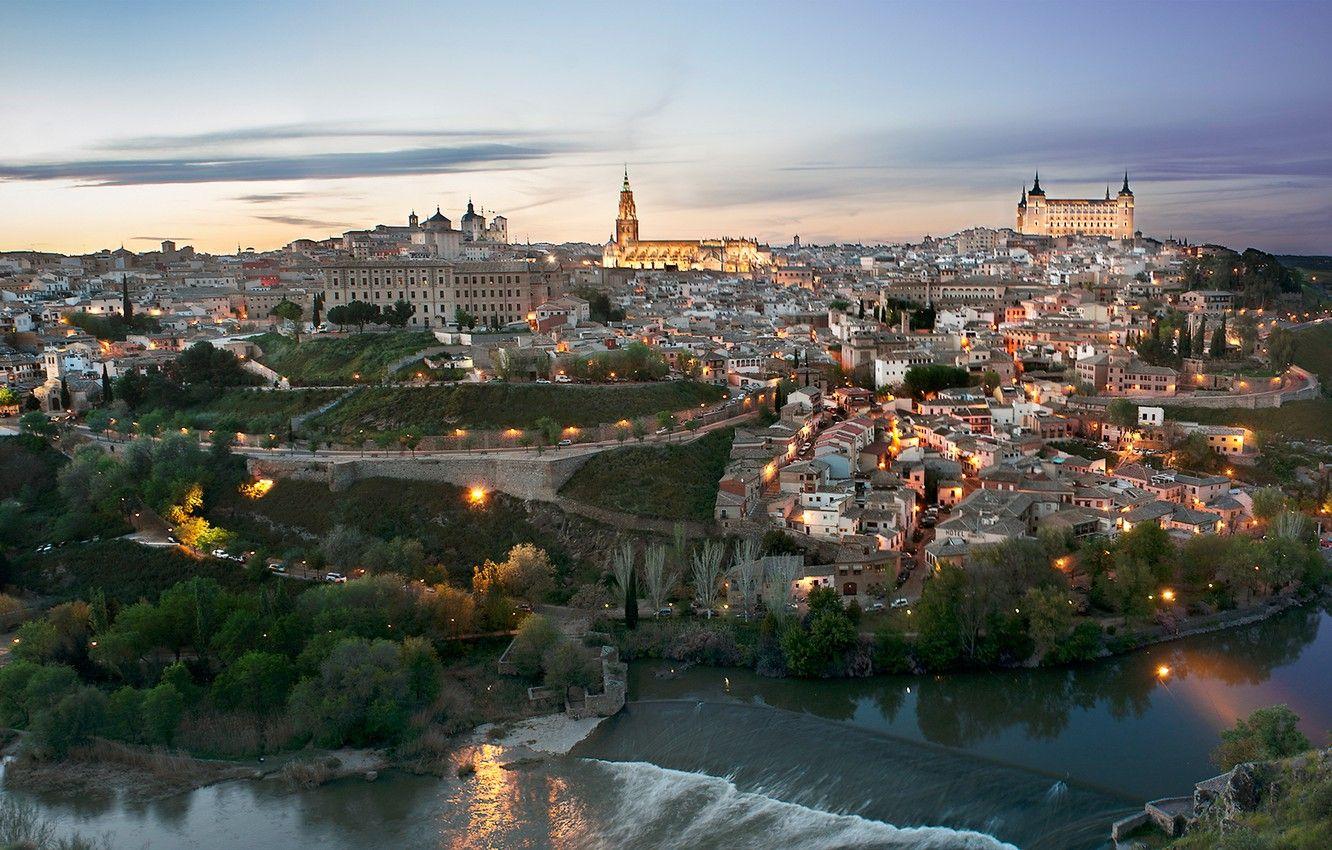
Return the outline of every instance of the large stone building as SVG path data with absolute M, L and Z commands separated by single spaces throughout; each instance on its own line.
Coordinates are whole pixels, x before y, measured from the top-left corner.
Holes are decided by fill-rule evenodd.
M 1040 185 L 1038 172 L 1031 190 L 1024 190 L 1016 209 L 1016 228 L 1019 234 L 1052 236 L 1073 235 L 1103 236 L 1118 239 L 1128 239 L 1134 236 L 1134 195 L 1130 189 L 1126 172 L 1121 190 L 1113 199 L 1107 186 L 1104 199 L 1048 199 Z
M 478 324 L 496 326 L 527 320 L 535 307 L 563 293 L 563 273 L 542 270 L 525 261 L 484 262 L 453 262 L 431 259 L 384 259 L 380 260 L 346 260 L 331 262 L 322 268 L 325 279 L 324 310 L 359 300 L 385 308 L 402 299 L 415 308 L 408 326 L 436 328 L 453 323 L 459 309 L 475 318 Z
M 607 268 L 619 268 L 716 271 L 747 273 L 771 266 L 771 249 L 753 239 L 735 239 L 726 237 L 700 240 L 640 240 L 635 204 L 626 169 L 621 191 L 614 237 L 603 249 L 603 265 Z

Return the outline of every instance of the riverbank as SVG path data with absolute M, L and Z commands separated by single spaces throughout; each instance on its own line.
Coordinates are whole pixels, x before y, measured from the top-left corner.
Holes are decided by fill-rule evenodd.
M 592 627 L 611 634 L 623 657 L 631 661 L 655 660 L 673 662 L 678 665 L 720 668 L 749 668 L 766 677 L 778 679 L 819 678 L 823 679 L 862 678 L 907 673 L 920 674 L 950 672 L 986 673 L 1018 669 L 1049 669 L 1108 660 L 1191 637 L 1239 629 L 1258 624 L 1293 608 L 1332 599 L 1332 594 L 1325 590 L 1312 596 L 1289 593 L 1269 597 L 1242 608 L 1182 618 L 1174 628 L 1159 623 L 1131 630 L 1125 623 L 1084 619 L 1079 622 L 1095 626 L 1094 652 L 1073 661 L 1049 661 L 1050 655 L 1033 654 L 1016 663 L 967 664 L 934 669 L 912 658 L 910 649 L 919 634 L 899 630 L 901 625 L 879 620 L 874 631 L 866 631 L 863 621 L 855 642 L 843 651 L 848 662 L 820 676 L 795 676 L 780 662 L 782 622 L 745 621 L 734 618 L 642 620 L 634 632 L 627 631 L 620 620 L 607 620 Z M 1076 640 L 1082 629 L 1073 629 L 1071 638 Z
M 184 794 L 221 783 L 242 780 L 278 782 L 290 790 L 311 789 L 334 781 L 352 779 L 373 782 L 390 770 L 438 776 L 466 776 L 483 746 L 487 759 L 505 767 L 567 753 L 590 734 L 604 718 L 574 719 L 562 713 L 528 718 L 512 723 L 485 723 L 460 736 L 397 754 L 387 749 L 296 750 L 253 760 L 211 760 L 162 749 L 128 745 L 100 739 L 73 749 L 61 760 L 43 760 L 21 750 L 22 735 L 12 736 L 0 752 L 4 760 L 4 787 L 34 794 L 56 793 L 82 798 L 119 798 L 132 802 L 148 802 Z

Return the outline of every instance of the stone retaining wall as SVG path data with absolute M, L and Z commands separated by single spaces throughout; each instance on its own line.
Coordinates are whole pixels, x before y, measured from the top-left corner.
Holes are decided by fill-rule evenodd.
M 1167 406 L 1187 406 L 1214 409 L 1237 408 L 1253 409 L 1279 407 L 1288 402 L 1318 398 L 1322 392 L 1317 376 L 1298 366 L 1291 366 L 1289 372 L 1300 384 L 1298 389 L 1282 388 L 1265 392 L 1238 394 L 1225 393 L 1213 395 L 1179 395 L 1171 397 L 1131 398 L 1136 403 L 1144 405 Z
M 335 492 L 346 489 L 359 480 L 373 478 L 389 478 L 420 481 L 437 481 L 463 487 L 481 486 L 490 491 L 499 491 L 518 498 L 554 501 L 558 499 L 558 490 L 594 453 L 559 457 L 539 456 L 468 456 L 347 459 L 336 457 L 323 458 L 251 457 L 247 465 L 251 474 L 262 477 L 323 481 Z

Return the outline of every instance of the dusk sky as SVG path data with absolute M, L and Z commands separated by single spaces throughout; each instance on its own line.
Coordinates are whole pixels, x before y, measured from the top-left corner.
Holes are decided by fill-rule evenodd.
M 299 236 L 319 238 L 442 208 L 455 222 L 470 195 L 488 211 L 506 214 L 514 241 L 604 241 L 611 235 L 622 166 L 628 162 L 644 238 L 752 235 L 771 242 L 900 241 L 976 225 L 1013 226 L 1013 204 L 1037 167 L 1050 197 L 1099 196 L 1129 169 L 1143 232 L 1290 253 L 1332 253 L 1332 3 L 672 3 L 540 4 L 275 3 L 7 2 L 0 6 L 0 248 L 79 252 L 121 245 L 144 251 L 164 237 L 211 251 L 276 248 Z

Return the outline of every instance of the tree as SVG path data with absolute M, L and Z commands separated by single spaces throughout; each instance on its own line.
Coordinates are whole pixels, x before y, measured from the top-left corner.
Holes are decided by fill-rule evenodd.
M 546 552 L 530 543 L 520 543 L 511 548 L 506 559 L 498 563 L 487 560 L 475 569 L 473 577 L 473 591 L 479 593 L 486 593 L 492 583 L 497 583 L 504 592 L 534 601 L 540 601 L 554 587 L 554 568 Z
M 175 687 L 168 683 L 162 683 L 147 691 L 144 696 L 142 706 L 142 714 L 146 739 L 153 744 L 171 745 L 184 713 L 185 702 L 183 697 Z
M 1312 743 L 1298 728 L 1300 718 L 1286 704 L 1257 709 L 1247 717 L 1237 720 L 1234 728 L 1221 732 L 1221 742 L 1212 754 L 1212 759 L 1222 771 L 1227 771 L 1241 763 L 1281 759 L 1296 755 L 1310 749 Z
M 109 413 L 103 408 L 95 408 L 88 411 L 85 416 L 84 423 L 92 433 L 99 434 L 104 432 L 109 425 L 110 419 Z
M 1268 337 L 1267 346 L 1269 361 L 1272 367 L 1279 372 L 1283 372 L 1292 364 L 1296 349 L 1296 335 L 1287 328 L 1275 327 L 1271 331 Z
M 526 618 L 519 627 L 509 652 L 509 660 L 520 675 L 534 678 L 542 672 L 544 659 L 548 651 L 562 640 L 562 636 L 557 626 L 545 616 L 535 614 Z
M 1192 338 L 1186 326 L 1180 330 L 1177 346 L 1178 354 L 1181 359 L 1187 359 L 1192 357 Z
M 1224 357 L 1227 349 L 1226 336 L 1226 321 L 1223 315 L 1220 325 L 1213 331 L 1209 350 L 1208 355 L 1216 360 Z
M 105 727 L 107 711 L 107 697 L 95 687 L 81 684 L 62 697 L 47 711 L 39 713 L 32 724 L 33 736 L 40 747 L 58 758 L 64 756 L 71 747 L 89 742 L 94 736 L 102 733 Z
M 272 308 L 270 315 L 286 321 L 292 322 L 294 330 L 294 340 L 299 343 L 300 336 L 300 321 L 303 314 L 303 307 L 289 300 L 285 299 Z
M 455 307 L 454 322 L 461 328 L 471 329 L 475 327 L 477 323 L 477 318 L 460 307 Z
M 754 613 L 757 603 L 763 577 L 760 545 L 756 539 L 747 537 L 737 541 L 734 552 L 734 569 L 736 573 L 735 589 L 739 597 L 742 610 L 747 614 Z
M 1021 609 L 1027 618 L 1029 633 L 1039 652 L 1046 653 L 1055 648 L 1067 635 L 1073 624 L 1073 611 L 1066 594 L 1051 586 L 1043 589 L 1033 587 L 1028 589 L 1023 598 Z
M 1198 430 L 1190 433 L 1174 445 L 1170 457 L 1171 464 L 1175 469 L 1208 472 L 1212 472 L 1221 466 L 1222 462 L 1220 455 L 1208 444 L 1206 436 Z
M 404 327 L 415 313 L 415 307 L 408 301 L 399 299 L 390 307 L 383 310 L 382 318 L 385 323 L 395 327 Z
M 566 640 L 559 642 L 547 651 L 543 659 L 544 674 L 543 682 L 546 686 L 554 688 L 564 695 L 569 687 L 580 687 L 586 689 L 592 687 L 599 679 L 599 665 L 574 643 Z
M 1286 506 L 1286 496 L 1279 488 L 1269 486 L 1261 488 L 1253 492 L 1252 497 L 1254 518 L 1264 521 L 1271 520 L 1284 510 Z
M 1206 334 L 1207 326 L 1207 321 L 1205 316 L 1201 316 L 1199 320 L 1198 325 L 1193 337 L 1192 344 L 1192 350 L 1195 356 L 1200 358 L 1205 355 L 1207 348 L 1207 338 Z
M 981 376 L 981 384 L 987 393 L 992 393 L 1001 385 L 1001 378 L 997 371 L 991 370 L 985 370 Z
M 31 411 L 22 415 L 19 421 L 20 428 L 23 432 L 42 437 L 48 437 L 56 433 L 56 428 L 44 413 L 37 411 Z
M 1117 398 L 1107 403 L 1106 414 L 1107 421 L 1123 430 L 1130 430 L 1138 425 L 1138 408 L 1133 402 L 1123 398 Z
M 102 365 L 101 385 L 102 389 L 102 404 L 110 404 L 114 399 L 114 393 L 105 361 Z
M 965 369 L 939 364 L 925 364 L 927 365 L 914 366 L 907 370 L 904 380 L 905 391 L 917 400 L 944 389 L 967 386 L 970 381 L 970 375 Z
M 725 544 L 719 540 L 707 539 L 691 555 L 691 577 L 697 602 L 701 608 L 707 612 L 707 616 L 711 617 L 717 602 L 719 581 L 721 574 L 721 564 L 725 556 Z
M 620 541 L 612 551 L 611 562 L 611 572 L 624 604 L 626 625 L 632 629 L 637 623 L 637 602 L 635 577 L 635 555 L 633 543 L 626 539 Z
M 659 430 L 665 430 L 669 431 L 674 423 L 674 414 L 668 410 L 661 410 L 656 415 L 656 420 Z
M 548 416 L 543 416 L 534 421 L 534 430 L 537 435 L 539 443 L 543 445 L 549 445 L 557 442 L 562 429 L 558 422 Z
M 666 548 L 659 544 L 652 544 L 645 549 L 643 561 L 643 573 L 644 583 L 654 614 L 665 606 L 667 596 L 679 578 L 672 564 L 668 564 Z
M 962 629 L 958 614 L 967 578 L 960 567 L 949 565 L 943 567 L 924 585 L 916 613 L 915 621 L 918 632 L 917 655 L 920 662 L 927 670 L 945 669 L 954 665 L 961 659 L 963 652 Z

